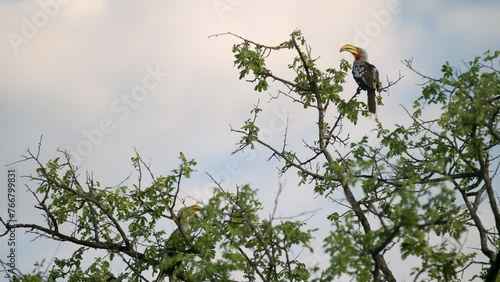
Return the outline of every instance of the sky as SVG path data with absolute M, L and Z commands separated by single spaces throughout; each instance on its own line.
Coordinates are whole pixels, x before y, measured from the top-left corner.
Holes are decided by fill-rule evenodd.
M 270 214 L 279 185 L 284 187 L 279 203 L 278 214 L 289 217 L 305 210 L 317 212 L 309 225 L 318 228 L 325 224 L 324 217 L 335 209 L 330 201 L 313 195 L 310 187 L 298 187 L 294 171 L 279 178 L 276 168 L 279 164 L 268 160 L 270 153 L 260 147 L 253 153 L 233 154 L 240 136 L 229 129 L 240 127 L 257 101 L 266 112 L 260 119 L 271 144 L 280 144 L 288 118 L 291 145 L 302 146 L 301 136 L 311 140 L 313 116 L 298 106 L 285 101 L 269 102 L 269 94 L 277 89 L 273 87 L 266 93 L 255 93 L 251 84 L 238 80 L 238 71 L 233 66 L 231 48 L 238 40 L 231 36 L 208 37 L 228 31 L 267 45 L 274 45 L 286 40 L 295 29 L 301 29 L 321 68 L 338 67 L 341 59 L 353 60 L 349 53 L 339 53 L 340 46 L 349 43 L 361 46 L 368 51 L 370 62 L 377 66 L 383 80 L 395 80 L 401 72 L 405 78 L 391 88 L 376 116 L 388 126 L 405 118 L 404 107 L 410 108 L 419 91 L 422 80 L 403 65 L 402 60 L 412 59 L 414 68 L 431 76 L 438 76 L 442 64 L 447 61 L 459 68 L 467 61 L 489 49 L 500 49 L 500 3 L 496 1 L 401 1 L 391 0 L 369 1 L 292 1 L 234 0 L 174 1 L 40 0 L 0 0 L 0 130 L 1 134 L 0 159 L 4 166 L 19 160 L 28 147 L 34 150 L 43 134 L 41 157 L 45 161 L 58 156 L 57 148 L 71 151 L 83 172 L 92 171 L 95 178 L 106 186 L 115 186 L 133 171 L 130 161 L 135 149 L 151 163 L 154 173 L 165 174 L 176 167 L 179 151 L 198 161 L 197 172 L 183 187 L 183 197 L 190 201 L 206 202 L 214 185 L 205 172 L 212 174 L 228 188 L 247 183 L 258 190 L 264 205 L 263 215 Z M 32 237 L 18 233 L 20 270 L 29 271 L 35 261 L 69 253 L 69 247 L 39 240 L 31 242 Z M 18 216 L 19 220 L 41 220 L 32 209 L 33 201 L 25 189 L 18 189 Z M 0 183 L 6 183 L 6 170 L 13 167 L 19 176 L 33 173 L 33 164 L 22 163 L 3 168 Z M 292 57 L 287 53 L 274 56 L 270 66 L 284 72 Z M 362 117 L 352 136 L 361 136 L 374 128 L 375 121 Z M 348 80 L 345 89 L 347 98 L 357 89 L 353 80 Z M 325 255 L 315 254 L 305 260 L 324 264 Z M 0 207 L 5 205 L 7 198 L 1 190 Z M 4 254 L 5 241 L 0 239 L 0 256 Z M 400 271 L 397 277 L 408 279 L 408 272 Z M 31 184 L 20 177 L 19 185 Z M 4 218 L 7 212 L 1 207 L 0 214 Z

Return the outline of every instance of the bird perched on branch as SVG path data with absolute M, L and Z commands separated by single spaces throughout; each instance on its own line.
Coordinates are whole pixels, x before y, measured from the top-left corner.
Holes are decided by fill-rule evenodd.
M 193 229 L 192 231 L 188 223 L 188 217 L 203 208 L 197 205 L 193 205 L 191 206 L 180 209 L 176 217 L 178 228 L 171 234 L 166 243 L 165 254 L 162 263 L 160 272 L 155 282 L 161 282 L 168 276 L 172 280 L 173 273 L 178 267 L 180 265 L 183 254 L 189 251 L 189 244 L 186 242 L 191 240 Z
M 354 55 L 354 60 L 352 68 L 352 72 L 353 76 L 359 87 L 357 93 L 361 90 L 359 89 L 367 91 L 368 97 L 368 110 L 372 113 L 376 113 L 376 96 L 375 91 L 381 92 L 380 91 L 381 86 L 379 78 L 379 73 L 376 67 L 368 62 L 368 56 L 366 51 L 362 48 L 358 47 L 348 44 L 341 47 L 340 52 L 345 51 L 349 52 Z

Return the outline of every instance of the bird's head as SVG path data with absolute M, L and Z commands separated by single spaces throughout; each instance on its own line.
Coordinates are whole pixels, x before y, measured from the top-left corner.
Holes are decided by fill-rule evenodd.
M 364 61 L 368 61 L 368 57 L 367 53 L 363 48 L 354 46 L 350 44 L 346 44 L 340 48 L 340 52 L 346 51 L 351 53 L 354 57 L 356 61 L 360 60 Z

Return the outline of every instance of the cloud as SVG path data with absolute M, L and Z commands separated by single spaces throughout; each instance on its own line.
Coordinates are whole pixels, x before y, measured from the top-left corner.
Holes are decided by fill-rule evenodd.
M 498 16 L 500 13 L 500 4 L 495 2 L 491 3 L 479 3 L 472 5 L 461 5 L 453 7 L 449 7 L 438 19 L 439 24 L 444 32 L 450 33 L 456 36 L 462 40 L 483 40 L 491 38 L 496 38 L 500 37 L 500 31 L 499 27 L 500 23 Z
M 108 12 L 109 4 L 109 0 L 71 0 L 65 9 L 64 14 L 64 18 L 71 20 L 77 20 L 83 17 L 94 17 L 104 13 Z

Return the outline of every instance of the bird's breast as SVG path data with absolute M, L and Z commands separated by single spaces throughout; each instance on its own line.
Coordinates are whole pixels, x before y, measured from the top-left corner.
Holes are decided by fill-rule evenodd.
M 354 63 L 352 69 L 352 73 L 354 78 L 358 85 L 362 90 L 366 90 L 368 89 L 368 85 L 364 77 L 366 70 L 364 63 Z
M 355 64 L 357 63 L 353 64 L 352 73 L 355 78 L 361 78 L 363 75 L 365 71 L 365 68 L 363 64 Z

